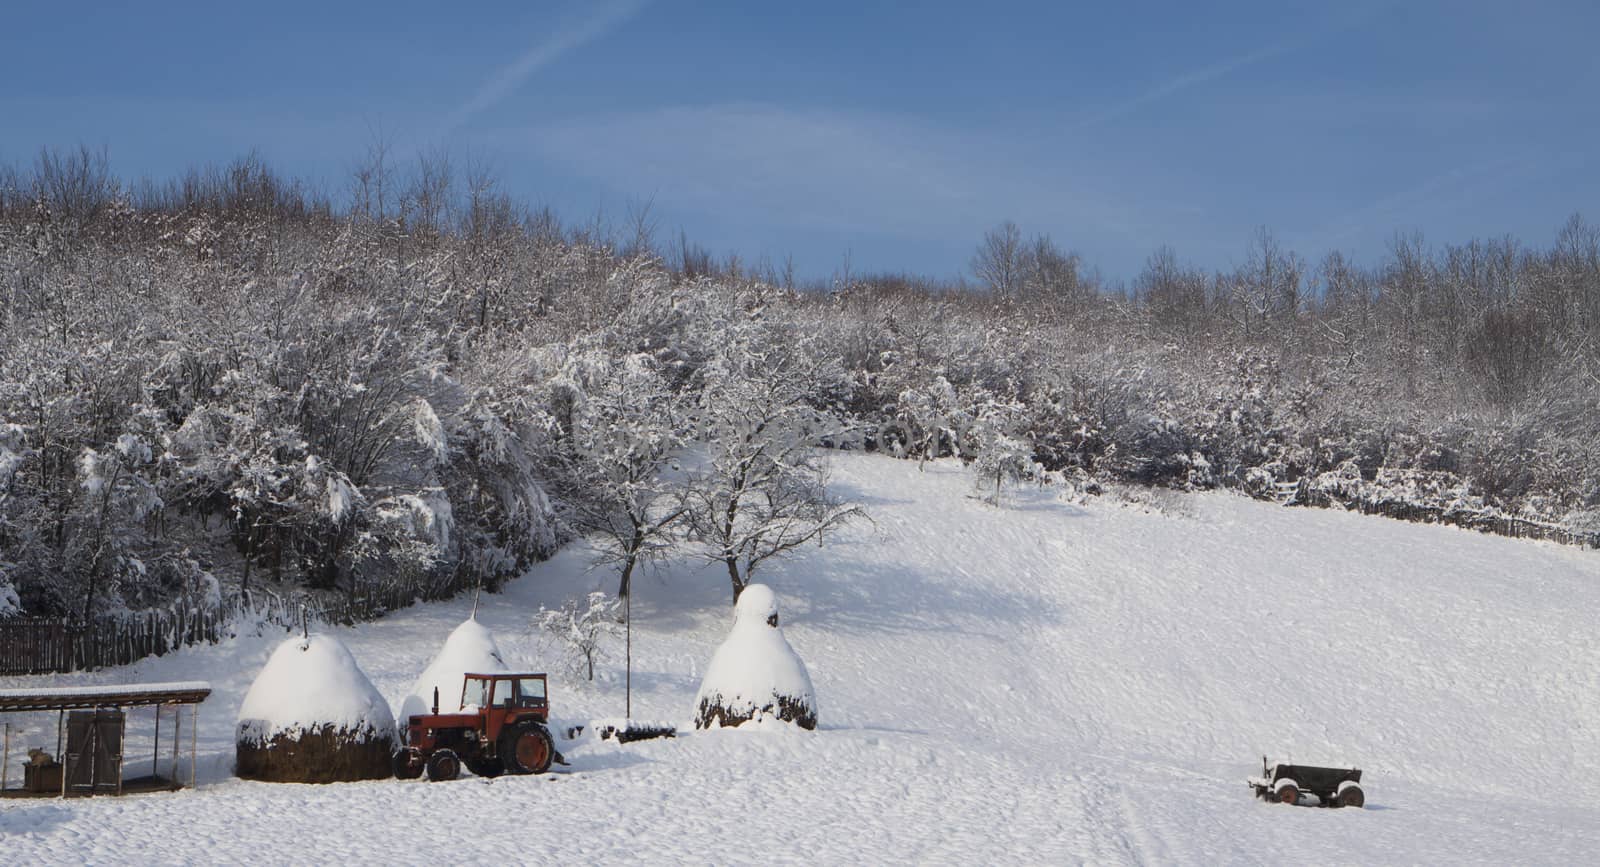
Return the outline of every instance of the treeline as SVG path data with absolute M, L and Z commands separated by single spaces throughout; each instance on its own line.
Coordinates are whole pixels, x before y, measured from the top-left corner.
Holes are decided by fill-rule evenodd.
M 646 208 L 619 223 L 568 224 L 504 196 L 491 172 L 435 155 L 397 166 L 380 147 L 368 154 L 336 197 L 280 177 L 255 157 L 162 183 L 123 184 L 100 152 L 47 150 L 28 168 L 0 170 L 0 609 L 87 617 L 166 605 L 214 607 L 243 594 L 445 594 L 480 583 L 492 588 L 580 533 L 600 538 L 625 577 L 649 557 L 683 549 L 725 565 L 735 591 L 760 564 L 854 514 L 828 497 L 810 445 L 869 448 L 917 458 L 961 455 L 994 494 L 1016 480 L 1048 478 L 1089 489 L 1109 479 L 1188 488 L 1234 486 L 1265 495 L 1277 481 L 1320 480 L 1346 502 L 1391 500 L 1558 525 L 1577 535 L 1600 531 L 1600 234 L 1575 217 L 1546 249 L 1505 239 L 1439 248 L 1402 236 L 1383 261 L 1362 268 L 1334 253 L 1313 268 L 1262 231 L 1236 271 L 1203 273 L 1163 248 L 1129 287 L 1107 286 L 1073 254 L 1006 224 L 984 239 L 972 261 L 976 288 L 911 277 L 841 275 L 825 287 L 796 286 L 792 268 L 719 259 L 682 237 L 664 245 Z

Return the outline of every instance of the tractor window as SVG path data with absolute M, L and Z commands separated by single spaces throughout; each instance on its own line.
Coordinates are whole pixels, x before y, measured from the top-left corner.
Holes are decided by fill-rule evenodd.
M 542 705 L 546 698 L 546 684 L 543 678 L 523 678 L 518 681 L 519 687 L 520 704 L 524 706 L 531 706 Z
M 487 682 L 479 679 L 467 679 L 465 683 L 462 704 L 463 708 L 471 706 L 482 707 L 486 705 L 488 700 Z

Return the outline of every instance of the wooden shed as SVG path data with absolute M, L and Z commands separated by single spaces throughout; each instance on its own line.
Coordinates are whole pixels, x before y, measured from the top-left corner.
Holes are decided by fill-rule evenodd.
M 196 769 L 198 706 L 212 691 L 206 682 L 176 682 L 151 684 L 29 688 L 0 690 L 0 716 L 28 712 L 58 712 L 56 752 L 52 755 L 35 748 L 31 756 L 21 748 L 17 751 L 24 759 L 20 774 L 13 773 L 13 727 L 8 718 L 4 725 L 4 745 L 0 757 L 0 797 L 62 797 L 181 789 L 179 760 L 186 735 L 190 746 L 189 785 L 196 783 Z M 131 780 L 123 780 L 125 738 L 130 708 L 151 708 L 155 731 L 151 775 Z M 171 707 L 171 759 L 168 776 L 160 775 L 163 711 Z M 191 708 L 188 732 L 184 732 L 183 707 Z M 11 781 L 19 776 L 22 786 L 14 787 Z

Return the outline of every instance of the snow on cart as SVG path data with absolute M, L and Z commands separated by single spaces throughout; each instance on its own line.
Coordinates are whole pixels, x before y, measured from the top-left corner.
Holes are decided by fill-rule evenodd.
M 1279 763 L 1270 765 L 1264 756 L 1262 776 L 1248 778 L 1247 783 L 1259 797 L 1267 801 L 1310 806 L 1337 807 L 1363 807 L 1364 793 L 1360 785 L 1362 770 Z

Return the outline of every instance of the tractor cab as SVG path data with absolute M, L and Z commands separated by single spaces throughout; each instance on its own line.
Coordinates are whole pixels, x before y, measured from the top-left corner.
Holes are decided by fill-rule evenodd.
M 548 703 L 546 674 L 479 674 L 469 673 L 464 676 L 463 691 L 459 707 L 464 711 L 473 708 L 479 711 L 492 710 L 528 710 L 539 711 L 534 715 L 543 722 L 548 712 Z M 519 718 L 528 715 L 519 713 Z

